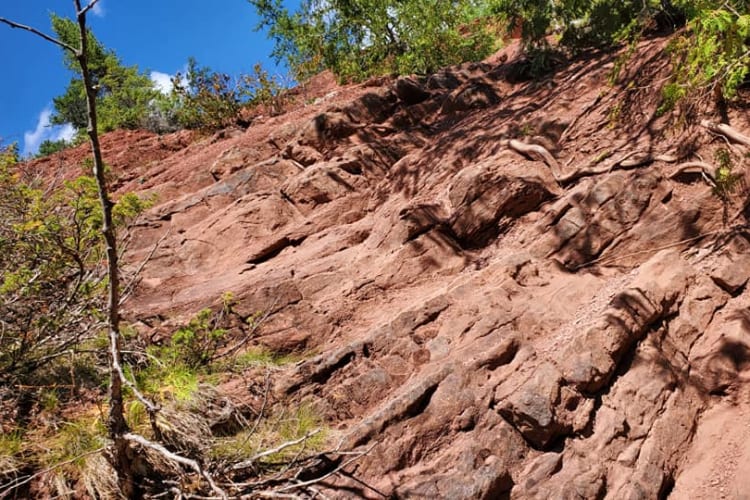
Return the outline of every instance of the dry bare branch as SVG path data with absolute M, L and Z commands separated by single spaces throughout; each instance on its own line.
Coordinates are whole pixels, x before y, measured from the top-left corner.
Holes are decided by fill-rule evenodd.
M 298 439 L 285 442 L 276 447 L 264 451 L 256 454 L 250 458 L 232 466 L 230 470 L 239 470 L 251 467 L 260 459 L 280 452 L 287 448 L 297 445 L 304 442 L 321 431 L 321 429 L 319 428 L 308 432 L 305 435 Z
M 690 161 L 679 164 L 675 169 L 668 177 L 672 180 L 682 174 L 689 173 L 694 173 L 701 174 L 701 176 L 711 187 L 716 187 L 716 180 L 713 166 L 707 163 L 699 161 Z
M 98 0 L 91 0 L 91 2 L 85 7 L 76 14 L 79 16 L 84 16 L 100 1 Z
M 101 452 L 105 450 L 105 446 L 82 454 L 39 471 L 34 474 L 20 478 L 18 478 L 5 485 L 1 485 L 4 489 L 0 490 L 0 498 L 4 498 L 9 493 L 15 489 L 28 483 L 39 477 L 55 470 L 61 467 L 75 462 L 81 459 Z
M 186 466 L 192 469 L 197 473 L 204 478 L 214 492 L 222 499 L 228 499 L 227 494 L 215 483 L 213 479 L 196 461 L 176 454 L 170 451 L 160 444 L 153 442 L 140 435 L 132 433 L 127 433 L 122 436 L 127 440 L 134 442 L 159 453 L 169 460 Z
M 152 258 L 158 248 L 171 232 L 171 225 L 154 245 L 147 256 L 140 264 L 124 289 L 120 299 L 120 306 L 127 300 L 134 290 L 139 276 L 145 266 Z
M 341 464 L 332 471 L 317 478 L 306 481 L 301 481 L 285 487 L 280 488 L 274 491 L 276 493 L 281 493 L 307 487 L 313 485 L 320 483 L 333 475 L 338 473 L 354 462 L 367 455 L 376 447 L 378 443 L 376 443 L 371 446 L 357 455 L 346 461 Z M 263 492 L 257 493 L 262 496 Z
M 20 29 L 28 31 L 38 36 L 71 52 L 75 55 L 78 55 L 79 50 L 58 39 L 46 34 L 35 28 L 12 21 L 3 17 L 0 17 L 0 23 L 4 23 L 12 28 Z

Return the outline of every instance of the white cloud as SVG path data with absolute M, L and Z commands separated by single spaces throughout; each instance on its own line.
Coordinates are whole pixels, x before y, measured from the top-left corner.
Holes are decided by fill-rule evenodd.
M 28 131 L 24 133 L 24 144 L 23 155 L 29 155 L 37 153 L 40 145 L 44 140 L 58 141 L 62 139 L 69 141 L 75 136 L 75 129 L 71 124 L 67 123 L 63 125 L 50 125 L 50 119 L 52 112 L 48 106 L 40 113 L 36 127 L 33 131 Z
M 96 4 L 95 4 L 91 11 L 95 16 L 100 17 L 104 17 L 106 13 L 102 5 L 102 1 L 101 0 Z
M 152 71 L 149 76 L 154 83 L 157 90 L 164 94 L 169 94 L 173 87 L 172 80 L 172 76 L 168 74 L 156 71 Z

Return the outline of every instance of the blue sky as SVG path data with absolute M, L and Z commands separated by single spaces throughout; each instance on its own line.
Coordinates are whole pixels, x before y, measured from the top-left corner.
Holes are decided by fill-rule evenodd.
M 265 35 L 254 31 L 257 20 L 252 6 L 245 0 L 100 0 L 97 11 L 89 15 L 89 25 L 99 40 L 107 47 L 114 50 L 126 65 L 137 65 L 141 71 L 162 79 L 183 69 L 189 56 L 194 56 L 200 64 L 233 75 L 251 71 L 254 64 L 259 61 L 270 71 L 283 73 L 268 57 L 273 45 Z M 24 154 L 33 153 L 43 139 L 55 139 L 71 135 L 71 130 L 46 126 L 54 97 L 63 93 L 72 75 L 63 67 L 61 49 L 27 32 L 0 25 L 0 59 L 2 66 L 0 77 L 0 136 L 5 144 L 17 141 Z M 49 12 L 72 18 L 73 0 L 0 0 L 0 16 L 34 27 L 51 34 Z

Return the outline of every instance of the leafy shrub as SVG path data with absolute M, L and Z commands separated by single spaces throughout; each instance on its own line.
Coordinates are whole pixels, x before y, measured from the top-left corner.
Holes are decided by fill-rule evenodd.
M 662 111 L 671 110 L 678 101 L 691 95 L 696 97 L 711 95 L 730 100 L 735 96 L 739 87 L 746 79 L 750 61 L 750 6 L 745 2 L 735 1 L 721 2 L 714 0 L 704 0 L 696 2 L 681 1 L 675 3 L 682 8 L 688 20 L 689 30 L 680 36 L 671 44 L 674 66 L 672 81 L 664 87 Z
M 68 148 L 72 146 L 72 144 L 64 139 L 61 139 L 56 141 L 50 140 L 46 140 L 41 143 L 36 157 L 39 158 L 45 157 L 61 151 Z
M 199 66 L 195 58 L 189 58 L 187 71 L 185 75 L 178 73 L 173 79 L 173 90 L 171 96 L 162 98 L 159 108 L 162 115 L 171 115 L 166 119 L 175 121 L 178 127 L 192 129 L 215 130 L 237 123 L 243 106 L 266 105 L 273 115 L 281 111 L 281 98 L 284 88 L 279 79 L 269 75 L 260 64 L 256 64 L 252 74 L 233 77 L 227 74 L 214 72 L 208 67 Z
M 9 147 L 0 156 L 0 309 L 3 322 L 3 334 L 0 338 L 0 379 L 5 383 L 42 377 L 38 369 L 48 367 L 84 340 L 95 336 L 98 330 L 104 306 L 100 291 L 104 285 L 104 247 L 100 232 L 101 217 L 95 180 L 90 177 L 82 177 L 56 185 L 45 185 L 38 179 L 29 179 L 17 165 L 17 148 Z M 122 226 L 145 209 L 147 203 L 131 193 L 122 197 L 114 208 L 115 225 Z
M 324 69 L 329 69 L 342 80 L 361 80 L 372 75 L 392 73 L 427 73 L 447 65 L 472 60 L 479 60 L 489 54 L 494 42 L 490 34 L 494 25 L 490 16 L 482 15 L 485 2 L 466 0 L 334 0 L 327 2 L 304 0 L 296 12 L 290 13 L 280 0 L 249 0 L 262 20 L 256 29 L 268 28 L 268 36 L 276 42 L 273 54 L 278 61 L 284 60 L 298 79 L 304 79 Z

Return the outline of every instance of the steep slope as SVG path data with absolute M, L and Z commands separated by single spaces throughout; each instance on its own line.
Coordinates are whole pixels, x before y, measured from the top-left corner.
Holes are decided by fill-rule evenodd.
M 132 238 L 130 260 L 134 266 L 150 255 L 135 293 L 126 304 L 127 316 L 145 334 L 156 335 L 232 290 L 244 317 L 261 310 L 269 316 L 252 341 L 282 352 L 314 352 L 318 355 L 274 375 L 276 401 L 310 401 L 320 410 L 345 449 L 371 449 L 367 455 L 331 480 L 332 496 L 427 498 L 735 498 L 745 489 L 748 395 L 750 258 L 742 191 L 723 204 L 699 174 L 682 168 L 686 161 L 712 157 L 722 148 L 741 160 L 746 151 L 703 127 L 676 124 L 673 115 L 658 116 L 659 88 L 670 70 L 664 39 L 644 42 L 609 85 L 621 54 L 605 54 L 577 59 L 541 83 L 517 81 L 522 65 L 514 45 L 485 63 L 451 68 L 435 75 L 340 88 L 289 115 L 261 120 L 245 131 L 229 131 L 172 152 L 132 174 L 115 164 L 125 189 L 145 189 L 158 194 L 158 202 Z M 739 131 L 750 128 L 743 113 L 730 113 L 730 124 Z

